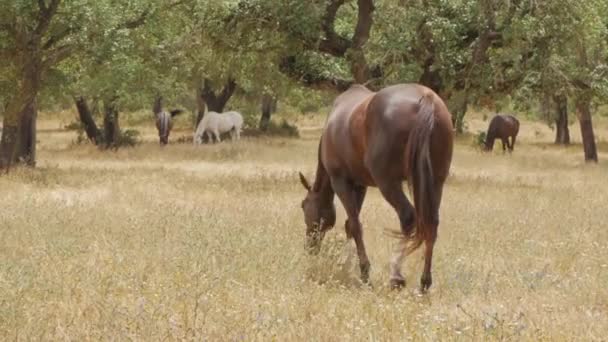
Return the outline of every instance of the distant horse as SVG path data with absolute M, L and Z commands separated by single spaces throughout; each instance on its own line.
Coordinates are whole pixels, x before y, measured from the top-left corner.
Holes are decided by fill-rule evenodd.
M 243 119 L 241 114 L 235 111 L 226 112 L 221 114 L 216 112 L 210 111 L 209 112 L 205 106 L 205 114 L 199 123 L 195 132 L 193 140 L 194 144 L 198 145 L 202 144 L 203 136 L 206 132 L 211 143 L 213 140 L 212 133 L 215 137 L 216 142 L 221 142 L 220 135 L 221 133 L 230 132 L 231 140 L 239 140 L 243 124 Z
M 306 226 L 306 246 L 310 253 L 318 253 L 325 232 L 334 226 L 336 218 L 334 194 L 338 196 L 348 216 L 345 227 L 347 237 L 355 240 L 363 282 L 368 282 L 370 265 L 362 237 L 362 227 L 359 217 L 368 186 L 378 187 L 384 198 L 395 210 L 400 221 L 400 248 L 391 259 L 390 285 L 395 288 L 405 286 L 405 280 L 401 273 L 401 265 L 406 255 L 425 243 L 425 261 L 420 290 L 425 291 L 432 285 L 431 267 L 433 248 L 436 240 L 443 186 L 449 172 L 453 148 L 453 130 L 451 115 L 443 101 L 429 88 L 416 84 L 403 84 L 389 87 L 375 93 L 360 85 L 353 86 L 336 99 L 320 139 L 316 177 L 312 187 L 300 172 L 300 181 L 308 192 L 302 204 Z M 401 186 L 405 179 L 413 194 L 414 207 L 406 197 Z
M 156 125 L 158 131 L 160 143 L 162 145 L 168 144 L 168 139 L 170 132 L 172 128 L 172 118 L 182 113 L 184 110 L 176 109 L 169 112 L 162 109 L 162 98 L 158 97 L 154 105 L 153 111 L 155 115 Z
M 504 115 L 498 114 L 493 117 L 489 125 L 484 146 L 485 151 L 492 151 L 495 139 L 501 139 L 503 151 L 505 151 L 507 147 L 510 153 L 513 151 L 520 124 L 519 123 L 518 119 L 511 115 Z M 509 137 L 512 140 L 509 142 Z

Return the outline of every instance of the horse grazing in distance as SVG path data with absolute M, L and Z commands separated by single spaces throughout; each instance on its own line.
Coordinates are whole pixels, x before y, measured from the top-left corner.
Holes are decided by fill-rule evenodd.
M 484 151 L 492 151 L 495 139 L 500 139 L 502 143 L 503 152 L 508 148 L 509 152 L 513 151 L 520 124 L 519 123 L 518 119 L 511 115 L 496 114 L 492 119 L 489 125 L 484 144 Z M 512 141 L 508 141 L 510 137 Z
M 160 143 L 161 146 L 168 144 L 168 138 L 173 125 L 172 122 L 172 118 L 182 113 L 184 111 L 180 109 L 176 109 L 168 112 L 162 109 L 162 97 L 158 97 L 155 102 L 153 109 L 154 114 L 155 118 L 156 127 L 158 131 Z
M 239 140 L 243 124 L 243 118 L 241 114 L 235 111 L 231 111 L 220 114 L 212 111 L 208 111 L 205 105 L 205 113 L 198 125 L 193 137 L 193 141 L 196 146 L 202 144 L 204 134 L 207 133 L 210 142 L 213 142 L 212 133 L 217 143 L 221 142 L 220 135 L 221 133 L 230 132 L 231 140 Z
M 443 101 L 429 88 L 416 84 L 402 84 L 388 87 L 374 93 L 362 85 L 354 85 L 336 99 L 321 136 L 318 149 L 318 162 L 315 180 L 312 186 L 300 172 L 300 180 L 307 192 L 302 204 L 306 226 L 306 245 L 310 253 L 318 253 L 325 232 L 334 226 L 336 219 L 334 195 L 338 196 L 347 214 L 345 228 L 347 237 L 354 239 L 360 264 L 362 282 L 369 282 L 370 265 L 362 236 L 362 225 L 359 218 L 367 187 L 378 187 L 383 197 L 395 210 L 400 222 L 400 248 L 392 256 L 390 266 L 390 285 L 395 288 L 405 286 L 405 280 L 401 273 L 401 265 L 405 256 L 425 244 L 424 269 L 420 282 L 422 291 L 426 291 L 432 284 L 431 268 L 433 249 L 436 240 L 439 221 L 439 211 L 444 183 L 449 173 L 453 149 L 453 130 L 451 115 Z M 408 183 L 413 195 L 413 206 L 404 195 L 402 184 L 405 179 Z

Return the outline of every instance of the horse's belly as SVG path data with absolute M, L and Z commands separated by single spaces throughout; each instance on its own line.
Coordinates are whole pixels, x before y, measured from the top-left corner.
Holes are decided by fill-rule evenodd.
M 219 131 L 224 132 L 230 131 L 234 126 L 232 122 L 229 120 L 221 120 L 218 125 L 218 127 Z

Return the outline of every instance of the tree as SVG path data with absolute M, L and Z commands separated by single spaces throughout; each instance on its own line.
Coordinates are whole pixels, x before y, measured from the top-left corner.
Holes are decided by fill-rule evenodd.
M 65 58 L 69 45 L 61 45 L 66 35 L 66 29 L 57 28 L 54 24 L 62 0 L 51 0 L 47 3 L 41 0 L 36 3 L 28 1 L 4 1 L 1 5 L 3 12 L 0 16 L 0 28 L 7 41 L 1 46 L 0 55 L 7 61 L 8 69 L 12 70 L 12 80 L 16 85 L 9 94 L 4 115 L 2 137 L 0 143 L 0 169 L 7 168 L 16 161 L 18 156 L 22 157 L 31 165 L 35 165 L 35 136 L 36 100 L 45 75 L 52 67 Z
M 608 36 L 608 27 L 605 19 L 608 14 L 608 6 L 605 2 L 592 0 L 573 2 L 563 0 L 530 4 L 527 9 L 526 15 L 513 25 L 521 31 L 515 33 L 520 37 L 518 49 L 522 51 L 537 51 L 528 58 L 528 63 L 521 68 L 519 72 L 525 75 L 518 87 L 518 103 L 530 102 L 531 98 L 545 98 L 545 107 L 550 108 L 553 101 L 556 111 L 554 116 L 548 118 L 555 121 L 557 126 L 556 142 L 568 143 L 567 99 L 573 98 L 583 139 L 585 161 L 597 161 L 597 156 L 591 111 L 593 103 L 606 103 L 608 92 L 607 68 L 608 54 L 607 44 Z
M 555 123 L 556 135 L 555 140 L 555 144 L 562 145 L 569 145 L 570 143 L 569 125 L 568 114 L 568 99 L 566 95 L 562 94 L 559 94 L 552 97 L 554 105 L 555 111 L 554 119 Z

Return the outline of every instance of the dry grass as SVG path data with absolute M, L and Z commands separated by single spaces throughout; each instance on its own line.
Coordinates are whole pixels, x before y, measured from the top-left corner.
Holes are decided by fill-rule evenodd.
M 366 241 L 372 264 L 373 289 L 359 285 L 357 261 L 351 245 L 344 242 L 342 223 L 328 237 L 320 257 L 310 258 L 303 251 L 304 229 L 299 205 L 303 195 L 296 174 L 297 169 L 313 175 L 318 128 L 303 128 L 303 139 L 245 139 L 239 143 L 195 148 L 189 145 L 156 146 L 153 129 L 144 128 L 144 137 L 151 141 L 138 147 L 114 152 L 101 152 L 90 146 L 72 146 L 73 134 L 50 130 L 40 133 L 39 169 L 19 170 L 1 178 L 0 279 L 0 335 L 6 339 L 83 340 L 307 340 L 318 341 L 355 340 L 604 340 L 608 332 L 608 155 L 604 149 L 599 166 L 582 165 L 580 146 L 566 149 L 550 147 L 551 131 L 539 124 L 524 123 L 521 142 L 513 156 L 483 155 L 472 149 L 469 138 L 459 140 L 442 208 L 442 221 L 434 262 L 434 284 L 429 294 L 421 297 L 416 290 L 422 266 L 420 253 L 410 257 L 405 268 L 409 287 L 397 293 L 386 287 L 392 239 L 382 233 L 385 228 L 396 228 L 397 218 L 375 189 L 370 191 L 362 213 Z M 598 136 L 608 137 L 605 123 L 599 122 Z M 486 123 L 473 119 L 471 127 L 483 127 Z M 344 222 L 344 210 L 339 206 L 339 223 Z

